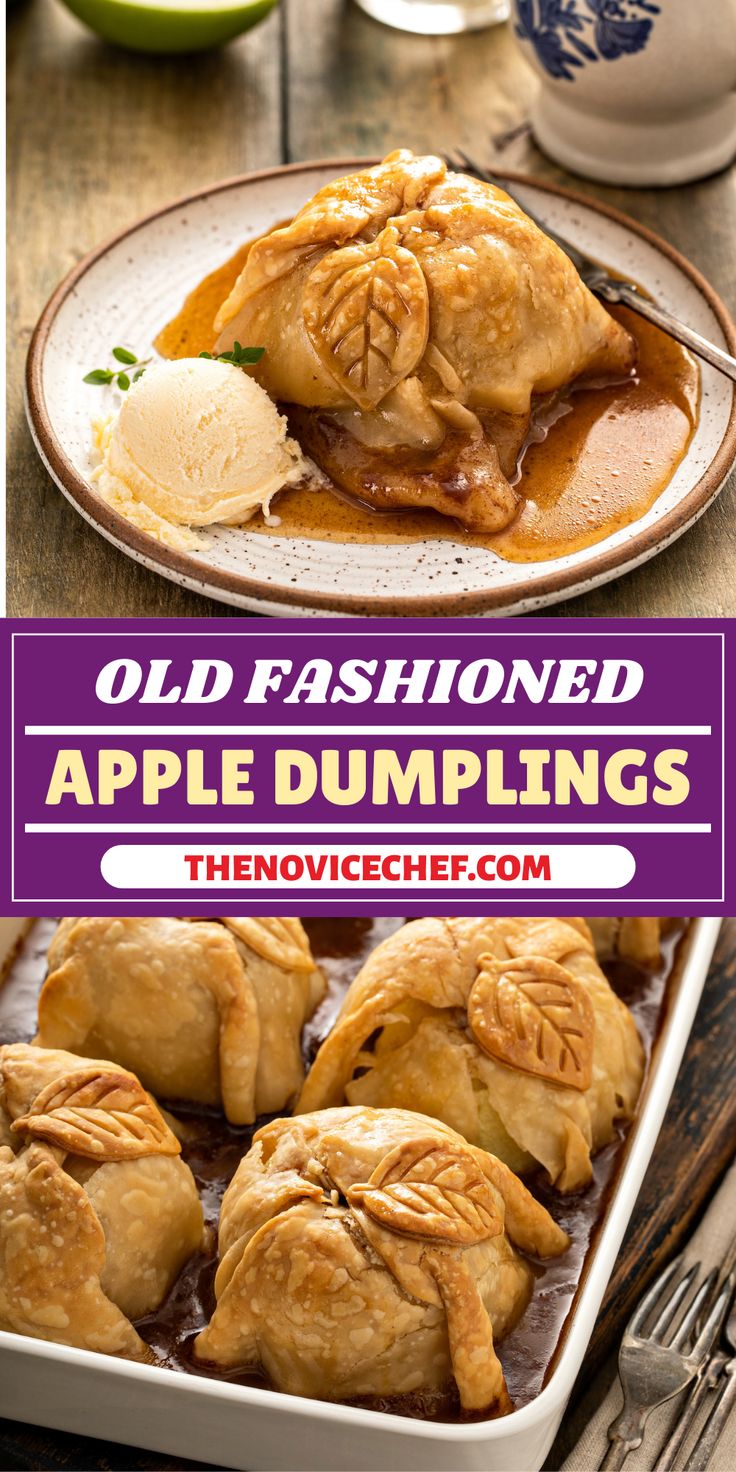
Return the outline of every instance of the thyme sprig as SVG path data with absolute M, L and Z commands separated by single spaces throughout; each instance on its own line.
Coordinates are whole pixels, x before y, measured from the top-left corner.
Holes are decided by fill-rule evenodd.
M 212 360 L 214 356 L 216 361 L 230 362 L 237 366 L 242 367 L 255 364 L 260 361 L 265 352 L 264 347 L 244 347 L 236 340 L 231 351 L 215 355 L 206 351 L 200 352 L 199 357 Z
M 124 392 L 141 377 L 152 358 L 139 359 L 133 352 L 123 346 L 115 346 L 111 351 L 115 363 L 107 367 L 94 369 L 84 376 L 83 383 L 95 386 L 103 386 L 115 383 L 118 388 Z M 239 342 L 235 342 L 231 351 L 215 355 L 206 351 L 200 352 L 198 357 L 232 363 L 240 368 L 258 363 L 266 350 L 261 347 L 243 347 Z
M 106 368 L 97 368 L 86 374 L 83 379 L 86 384 L 101 386 L 113 383 L 123 391 L 127 391 L 133 382 L 138 380 L 152 360 L 151 357 L 141 360 L 129 350 L 120 345 L 112 348 L 112 357 L 116 360 L 116 364 Z M 127 369 L 135 369 L 131 374 Z M 124 365 L 118 368 L 117 364 Z

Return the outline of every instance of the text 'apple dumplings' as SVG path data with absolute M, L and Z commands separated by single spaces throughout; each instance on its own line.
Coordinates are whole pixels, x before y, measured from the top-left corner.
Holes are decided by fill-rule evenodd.
M 188 1258 L 203 1246 L 205 1230 L 202 1209 L 192 1173 L 179 1156 L 181 1146 L 156 1105 L 135 1076 L 106 1061 L 82 1059 L 69 1053 L 17 1043 L 0 1047 L 0 1328 L 77 1347 L 137 1359 L 149 1359 L 152 1354 L 131 1323 L 158 1309 Z
M 514 485 L 517 458 L 528 433 L 533 400 L 585 379 L 629 376 L 637 357 L 634 340 L 585 286 L 570 260 L 499 187 L 448 169 L 441 158 L 397 150 L 379 164 L 328 183 L 286 224 L 253 243 L 236 285 L 216 317 L 217 352 L 251 341 L 266 349 L 252 373 L 273 398 L 287 407 L 290 426 L 302 447 L 339 486 L 373 508 L 430 508 L 457 519 L 470 530 L 496 532 L 513 521 L 521 501 Z
M 40 994 L 37 1043 L 45 1047 L 63 1047 L 85 1055 L 101 1054 L 132 1070 L 160 1098 L 221 1107 L 232 1124 L 251 1124 L 258 1115 L 277 1112 L 293 1102 L 304 1078 L 300 1032 L 324 993 L 324 979 L 315 964 L 300 920 L 287 918 L 230 918 L 211 920 L 136 917 L 63 919 L 49 948 L 49 973 Z
M 340 1108 L 268 1124 L 258 1132 L 226 1193 L 221 1212 L 215 1313 L 195 1343 L 196 1358 L 224 1368 L 260 1368 L 281 1391 L 338 1401 L 445 1391 L 455 1381 L 463 1410 L 502 1414 L 512 1409 L 494 1344 L 508 1334 L 525 1310 L 533 1289 L 533 1271 L 520 1252 L 548 1258 L 566 1251 L 568 1237 L 507 1167 L 442 1125 L 409 1111 Z
M 320 1048 L 300 1096 L 298 1113 L 347 1103 L 379 1107 L 414 1108 L 445 1122 L 472 1144 L 490 1150 L 517 1172 L 541 1163 L 559 1190 L 571 1191 L 584 1186 L 592 1176 L 591 1155 L 613 1139 L 616 1121 L 632 1118 L 643 1076 L 644 1053 L 632 1016 L 613 991 L 598 964 L 589 929 L 583 920 L 485 918 L 413 920 L 376 948 L 352 984 L 334 1028 Z

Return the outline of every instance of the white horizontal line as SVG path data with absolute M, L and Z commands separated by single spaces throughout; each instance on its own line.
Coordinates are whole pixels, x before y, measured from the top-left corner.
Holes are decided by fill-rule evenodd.
M 545 834 L 554 833 L 580 833 L 594 835 L 601 833 L 711 833 L 711 823 L 602 823 L 595 821 L 588 823 L 505 823 L 501 825 L 486 823 L 410 823 L 394 822 L 378 823 L 356 821 L 340 823 L 308 823 L 276 822 L 265 824 L 92 822 L 26 823 L 23 828 L 26 833 L 144 833 L 148 834 L 163 833 L 205 834 L 228 833 L 245 835 L 285 833 L 292 834 L 349 833 L 356 838 L 367 833 L 390 834 L 406 833 L 410 834 L 447 833 L 455 835 L 461 842 L 466 834 L 476 833 L 484 835 L 491 841 L 515 833 Z
M 715 630 L 692 630 L 676 631 L 662 629 L 650 631 L 627 631 L 626 639 L 687 638 L 713 638 L 725 643 L 725 635 Z M 575 631 L 532 631 L 523 627 L 523 639 L 539 638 L 596 639 L 621 639 L 621 633 L 582 629 Z M 110 638 L 110 631 L 64 630 L 41 630 L 37 631 L 14 631 L 11 639 L 32 638 Z M 430 638 L 435 642 L 441 638 L 456 638 L 461 631 L 463 639 L 474 637 L 488 638 L 488 630 L 466 627 L 465 620 L 456 620 L 462 623 L 462 629 L 447 630 L 439 628 L 430 632 L 411 631 L 411 639 Z M 205 631 L 167 632 L 166 638 L 206 639 L 243 638 L 238 630 L 220 629 Z M 406 639 L 406 630 L 384 629 L 374 630 L 365 628 L 366 636 L 376 632 L 382 637 Z M 132 638 L 162 638 L 160 631 L 134 630 Z M 330 629 L 328 637 L 354 639 L 356 632 Z M 314 638 L 314 631 L 306 632 L 290 629 L 287 638 Z M 339 617 L 330 622 L 339 622 Z
M 81 898 L 77 895 L 55 898 L 54 904 L 87 904 L 98 907 L 102 901 L 106 905 L 130 905 L 131 896 L 118 898 L 106 893 L 102 898 L 98 896 Z M 308 895 L 296 884 L 280 888 L 276 884 L 269 886 L 269 891 L 276 890 L 277 900 L 302 909 Z M 528 898 L 522 897 L 521 902 L 526 906 L 533 904 L 540 907 L 559 906 L 562 896 L 559 891 L 548 898 L 542 893 L 525 891 Z M 723 904 L 723 894 L 716 896 L 701 896 L 696 899 L 682 897 L 673 902 L 682 910 L 694 905 Z M 199 897 L 195 891 L 189 891 L 187 895 L 172 896 L 166 891 L 165 903 L 169 906 L 175 903 L 197 904 L 210 903 L 203 892 Z M 487 890 L 483 892 L 483 906 L 507 906 L 511 886 L 496 898 L 496 891 L 489 884 Z M 326 885 L 327 901 L 331 906 L 335 904 L 364 906 L 367 901 L 357 899 L 354 893 L 348 897 L 335 894 Z M 14 904 L 29 904 L 49 905 L 48 898 L 21 895 L 14 892 L 11 897 Z M 136 902 L 141 904 L 147 912 L 154 905 L 161 905 L 164 901 L 157 897 L 158 891 L 152 891 L 150 900 L 136 893 Z M 384 895 L 381 901 L 388 907 L 404 910 L 404 894 L 400 893 L 395 897 Z M 462 899 L 455 891 L 453 901 L 457 909 L 472 905 L 476 907 L 480 892 L 476 892 L 472 898 Z M 607 913 L 612 911 L 617 902 L 616 897 L 607 899 L 600 895 L 598 907 Z M 661 895 L 657 897 L 635 897 L 636 905 L 663 905 Z M 445 905 L 445 898 L 437 898 L 436 885 L 428 897 L 428 903 Z M 320 900 L 320 909 L 312 914 L 322 914 L 325 901 Z M 416 886 L 417 892 L 424 894 L 422 887 Z M 223 884 L 222 889 L 226 890 L 234 887 Z M 378 880 L 376 888 L 381 887 Z M 592 892 L 585 890 L 586 895 Z
M 468 726 L 446 725 L 411 726 L 402 724 L 368 727 L 361 725 L 252 725 L 135 725 L 25 726 L 25 735 L 30 736 L 230 736 L 288 736 L 303 735 L 335 737 L 340 736 L 358 736 L 362 738 L 374 736 L 488 736 L 578 736 L 612 735 L 629 737 L 670 735 L 683 736 L 711 736 L 712 726 L 676 726 L 546 725 L 542 726 L 516 725 Z

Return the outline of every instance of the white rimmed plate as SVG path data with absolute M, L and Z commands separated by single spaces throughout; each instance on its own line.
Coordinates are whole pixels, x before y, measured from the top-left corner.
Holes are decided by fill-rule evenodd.
M 703 364 L 701 414 L 690 447 L 669 485 L 643 518 L 590 547 L 547 562 L 513 564 L 484 548 L 462 546 L 462 565 L 455 562 L 452 540 L 433 538 L 406 544 L 343 544 L 221 527 L 211 530 L 206 551 L 182 552 L 165 547 L 120 516 L 97 495 L 90 479 L 90 418 L 115 404 L 112 391 L 89 389 L 81 381 L 89 367 L 108 360 L 113 342 L 133 344 L 142 356 L 192 288 L 242 244 L 295 212 L 318 187 L 366 161 L 338 160 L 285 167 L 228 180 L 157 211 L 92 252 L 66 278 L 47 305 L 32 339 L 27 368 L 27 413 L 36 445 L 52 477 L 77 510 L 120 550 L 168 578 L 225 603 L 263 613 L 432 616 L 509 614 L 533 611 L 607 581 L 654 556 L 698 519 L 720 490 L 736 457 L 736 392 L 730 380 Z M 673 248 L 625 216 L 556 187 L 510 175 L 521 198 L 559 231 L 614 269 L 640 282 L 658 301 L 711 340 L 736 353 L 736 331 L 723 304 L 698 272 Z
M 324 1402 L 128 1361 L 0 1330 L 0 1415 L 77 1434 L 136 1445 L 229 1468 L 257 1468 L 277 1472 L 364 1472 L 401 1468 L 406 1472 L 534 1472 L 544 1464 L 584 1357 L 600 1306 L 655 1146 L 698 1006 L 721 923 L 717 918 L 693 919 L 669 991 L 636 1119 L 627 1138 L 620 1174 L 592 1249 L 549 1379 L 535 1400 L 506 1417 L 463 1424 L 415 1420 L 372 1409 Z

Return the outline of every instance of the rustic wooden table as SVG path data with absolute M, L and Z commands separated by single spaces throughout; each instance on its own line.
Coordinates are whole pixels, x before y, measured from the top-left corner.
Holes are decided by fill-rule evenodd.
M 9 28 L 10 352 L 8 612 L 19 616 L 207 616 L 223 608 L 139 568 L 86 526 L 53 485 L 35 454 L 22 411 L 22 362 L 34 323 L 58 279 L 89 249 L 115 230 L 171 198 L 225 176 L 283 161 L 337 155 L 376 154 L 402 144 L 424 151 L 462 145 L 491 160 L 491 139 L 524 122 L 535 82 L 505 26 L 462 38 L 415 38 L 378 25 L 347 0 L 288 0 L 259 28 L 218 53 L 190 58 L 151 58 L 115 50 L 99 42 L 54 0 L 14 0 Z M 697 525 L 655 562 L 606 587 L 550 610 L 558 615 L 643 616 L 727 615 L 736 612 L 736 482 Z M 626 191 L 584 184 L 584 188 L 655 228 L 693 260 L 728 302 L 736 299 L 736 195 L 733 170 L 686 189 Z M 523 135 L 502 154 L 508 166 L 560 180 L 566 177 Z
M 599 1316 L 580 1380 L 570 1400 L 572 1410 L 596 1371 L 619 1341 L 622 1328 L 649 1280 L 687 1238 L 730 1161 L 736 1138 L 736 1098 L 732 1084 L 736 1071 L 736 918 L 726 919 L 667 1115 Z M 0 1468 L 79 1472 L 83 1469 L 103 1469 L 107 1472 L 170 1472 L 195 1466 L 167 1456 L 0 1420 Z M 549 1469 L 558 1468 L 569 1450 L 566 1431 L 572 1422 L 566 1418 L 546 1464 Z

